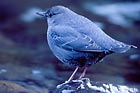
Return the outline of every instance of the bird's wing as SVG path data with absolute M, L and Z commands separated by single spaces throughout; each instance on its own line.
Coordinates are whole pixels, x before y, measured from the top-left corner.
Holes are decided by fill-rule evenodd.
M 103 47 L 98 46 L 94 40 L 90 37 L 87 35 L 79 33 L 72 28 L 71 27 L 61 26 L 56 26 L 51 29 L 53 33 L 51 34 L 53 35 L 51 35 L 53 39 L 52 39 L 55 44 L 56 45 L 60 47 L 68 50 L 81 51 L 96 52 L 102 52 L 107 50 L 103 49 L 101 48 Z

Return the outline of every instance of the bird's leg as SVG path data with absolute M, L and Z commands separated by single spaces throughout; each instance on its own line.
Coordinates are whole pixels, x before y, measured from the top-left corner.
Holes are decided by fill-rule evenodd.
M 87 68 L 86 66 L 83 72 L 79 78 L 80 79 L 82 79 L 84 77 L 87 70 Z
M 76 68 L 68 80 L 63 83 L 59 85 L 57 85 L 57 88 L 60 88 L 65 85 L 69 83 L 70 83 L 70 80 L 71 82 L 74 76 L 78 70 L 79 67 L 76 67 Z
M 67 83 L 71 81 L 76 73 L 78 71 L 79 67 L 76 67 L 76 68 L 68 80 L 67 82 L 66 80 Z

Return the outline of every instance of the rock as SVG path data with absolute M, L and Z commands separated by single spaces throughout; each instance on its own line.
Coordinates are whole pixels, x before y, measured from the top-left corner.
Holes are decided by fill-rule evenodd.
M 29 86 L 23 86 L 13 82 L 7 81 L 0 81 L 0 93 L 48 93 L 48 90 L 46 89 L 41 88 L 37 88 Z
M 71 80 L 73 81 L 66 83 L 68 82 L 58 85 L 57 88 L 54 93 L 99 93 L 97 92 L 102 93 L 139 93 L 139 89 L 135 87 L 131 87 L 124 85 L 120 85 L 110 84 L 95 82 L 91 81 L 87 78 L 82 78 L 84 79 L 76 80 Z

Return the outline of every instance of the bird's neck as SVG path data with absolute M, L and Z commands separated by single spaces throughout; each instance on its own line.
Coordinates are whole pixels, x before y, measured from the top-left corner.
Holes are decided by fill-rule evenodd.
M 53 24 L 53 26 L 56 25 L 68 25 L 66 24 L 70 23 L 70 21 L 74 19 L 72 16 L 77 15 L 73 12 L 66 14 L 61 14 L 57 16 L 53 16 L 52 18 L 48 18 L 47 21 L 48 21 L 48 25 L 52 26 Z
M 49 18 L 47 19 L 48 25 L 53 26 L 51 25 L 55 25 L 56 21 L 55 23 L 55 20 Z

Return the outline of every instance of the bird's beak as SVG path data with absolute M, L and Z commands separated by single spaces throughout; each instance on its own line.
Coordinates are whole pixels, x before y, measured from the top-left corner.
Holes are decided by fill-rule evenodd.
M 44 17 L 46 16 L 46 12 L 37 12 L 35 13 L 41 16 Z

